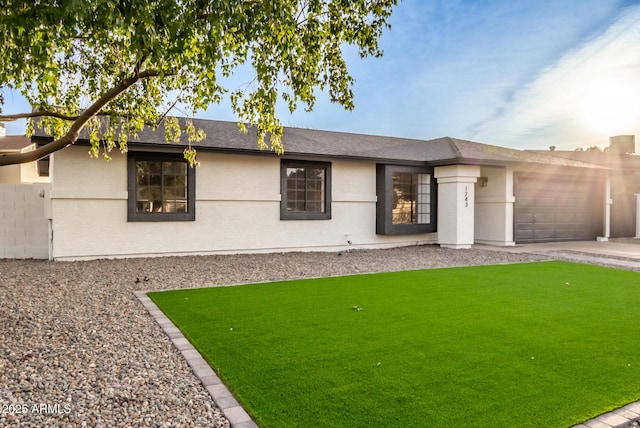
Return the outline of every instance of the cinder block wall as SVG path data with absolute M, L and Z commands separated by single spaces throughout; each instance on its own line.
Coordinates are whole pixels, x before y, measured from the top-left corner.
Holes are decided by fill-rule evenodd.
M 24 259 L 28 258 L 43 259 L 49 258 L 49 242 L 48 207 L 51 184 L 0 184 L 0 258 Z

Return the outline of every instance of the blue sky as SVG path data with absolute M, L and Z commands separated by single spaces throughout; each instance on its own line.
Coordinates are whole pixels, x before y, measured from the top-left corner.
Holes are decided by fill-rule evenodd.
M 392 29 L 382 36 L 381 45 L 386 54 L 381 58 L 360 59 L 354 50 L 347 49 L 349 68 L 355 79 L 355 110 L 347 112 L 320 93 L 313 112 L 307 113 L 301 110 L 291 115 L 283 107 L 279 115 L 285 125 L 310 128 L 424 139 L 448 136 L 509 147 L 543 149 L 553 145 L 567 150 L 594 145 L 606 146 L 610 135 L 640 134 L 640 1 L 607 0 L 401 0 L 391 19 Z M 200 117 L 235 121 L 227 103 L 200 113 Z M 19 98 L 6 97 L 5 113 L 18 110 L 21 103 Z M 20 125 L 8 125 L 8 134 L 24 132 Z M 247 77 L 239 74 L 237 84 Z

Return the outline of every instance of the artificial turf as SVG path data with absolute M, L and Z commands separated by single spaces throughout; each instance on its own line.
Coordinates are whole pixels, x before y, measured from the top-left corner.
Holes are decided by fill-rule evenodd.
M 640 273 L 564 262 L 534 263 L 408 271 L 152 293 L 148 295 L 186 335 L 262 427 L 419 427 L 484 426 L 555 427 L 570 426 L 640 398 Z

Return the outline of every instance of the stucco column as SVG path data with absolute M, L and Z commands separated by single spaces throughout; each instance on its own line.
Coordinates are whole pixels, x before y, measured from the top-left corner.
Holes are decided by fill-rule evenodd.
M 480 175 L 480 167 L 467 165 L 451 165 L 453 166 L 436 167 L 433 172 L 438 184 L 438 222 L 437 226 L 438 234 L 438 242 L 442 247 L 460 249 L 469 249 L 474 242 L 474 203 L 475 199 L 474 192 L 475 183 Z
M 611 198 L 611 180 L 610 175 L 607 175 L 605 182 L 605 195 L 603 219 L 603 236 L 596 237 L 596 240 L 600 242 L 605 242 L 609 240 L 610 234 L 611 206 L 613 202 Z

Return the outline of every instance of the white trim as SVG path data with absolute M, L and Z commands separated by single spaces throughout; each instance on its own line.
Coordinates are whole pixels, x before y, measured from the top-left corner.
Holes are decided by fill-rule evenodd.
M 416 239 L 409 241 L 394 241 L 382 243 L 345 245 L 298 247 L 294 248 L 288 247 L 277 247 L 254 249 L 256 248 L 234 249 L 224 250 L 165 252 L 147 253 L 95 254 L 87 254 L 80 256 L 64 256 L 54 257 L 55 261 L 77 261 L 101 259 L 149 258 L 173 256 L 199 256 L 222 255 L 245 254 L 266 254 L 288 252 L 340 252 L 353 250 L 386 249 L 422 245 L 432 245 L 438 243 L 435 234 L 428 234 L 428 238 Z

